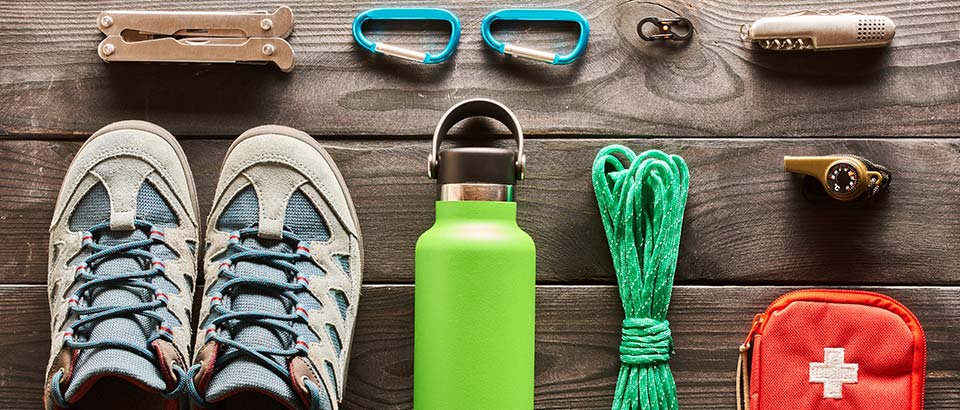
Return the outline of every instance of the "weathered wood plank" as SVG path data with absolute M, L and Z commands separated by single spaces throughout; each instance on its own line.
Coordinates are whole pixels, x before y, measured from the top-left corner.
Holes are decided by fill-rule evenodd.
M 540 286 L 538 290 L 537 322 L 536 405 L 544 409 L 609 409 L 618 368 L 619 325 L 622 315 L 615 286 Z M 760 312 L 775 298 L 792 289 L 772 287 L 683 287 L 675 288 L 669 319 L 672 325 L 677 353 L 671 364 L 678 384 L 681 409 L 729 409 L 734 407 L 734 382 L 737 352 L 754 314 Z M 409 285 L 367 285 L 363 292 L 345 399 L 346 408 L 410 408 L 412 396 L 413 316 L 413 288 Z M 44 286 L 9 286 L 0 286 L 0 316 L 5 317 L 5 326 L 0 327 L 0 400 L 5 409 L 33 409 L 38 405 L 48 350 L 48 320 Z M 954 409 L 960 407 L 960 344 L 956 337 L 960 327 L 960 287 L 925 287 L 921 288 L 885 288 L 871 289 L 893 296 L 908 306 L 919 318 L 926 332 L 928 347 L 926 409 Z
M 319 135 L 429 135 L 439 115 L 458 100 L 478 96 L 495 98 L 515 109 L 529 134 L 784 136 L 958 136 L 960 112 L 960 0 L 919 1 L 907 5 L 889 0 L 804 2 L 796 0 L 758 4 L 747 0 L 665 0 L 660 3 L 689 17 L 697 29 L 690 44 L 651 44 L 638 39 L 634 26 L 643 16 L 671 16 L 664 7 L 637 1 L 547 0 L 536 6 L 578 9 L 592 21 L 590 45 L 578 63 L 565 67 L 505 59 L 483 45 L 479 32 L 480 18 L 495 7 L 482 0 L 443 3 L 393 0 L 374 3 L 354 1 L 288 1 L 298 19 L 291 41 L 298 55 L 298 69 L 286 75 L 271 67 L 189 65 L 103 64 L 95 51 L 102 36 L 94 25 L 97 13 L 107 9 L 239 10 L 276 7 L 276 2 L 211 0 L 174 4 L 164 1 L 63 1 L 40 4 L 29 0 L 0 0 L 0 123 L 0 135 L 88 135 L 103 124 L 120 119 L 141 118 L 161 123 L 177 135 L 236 135 L 246 128 L 264 123 L 282 123 Z M 797 54 L 763 52 L 739 41 L 738 26 L 770 13 L 820 8 L 857 10 L 890 16 L 899 27 L 893 45 L 887 49 Z M 355 45 L 349 30 L 355 14 L 372 6 L 449 6 L 463 21 L 463 33 L 457 54 L 446 64 L 427 66 L 374 56 Z M 439 49 L 446 40 L 442 29 L 410 25 L 384 33 L 385 26 L 369 27 L 372 36 L 397 45 L 417 49 Z M 538 49 L 571 48 L 573 34 L 507 24 L 498 35 Z M 530 6 L 526 1 L 500 1 L 496 7 Z
M 960 282 L 960 260 L 954 256 L 960 245 L 960 155 L 956 140 L 674 140 L 610 140 L 551 139 L 528 141 L 529 175 L 518 193 L 521 224 L 538 243 L 540 283 L 613 283 L 614 276 L 590 181 L 590 168 L 597 149 L 615 141 L 638 149 L 659 148 L 682 155 L 690 164 L 692 178 L 677 274 L 677 283 L 750 283 L 754 284 L 847 283 L 954 284 Z M 425 177 L 423 167 L 429 144 L 425 141 L 324 141 L 344 174 L 357 205 L 366 244 L 366 280 L 376 282 L 412 282 L 414 244 L 418 236 L 433 223 L 434 184 Z M 47 230 L 62 176 L 79 143 L 58 141 L 0 141 L 0 272 L 0 283 L 45 283 Z M 805 201 L 800 192 L 801 180 L 782 171 L 782 156 L 826 154 L 855 152 L 889 166 L 895 174 L 890 193 L 875 200 L 850 204 Z M 220 160 L 230 141 L 184 141 L 195 172 L 202 211 L 210 207 Z

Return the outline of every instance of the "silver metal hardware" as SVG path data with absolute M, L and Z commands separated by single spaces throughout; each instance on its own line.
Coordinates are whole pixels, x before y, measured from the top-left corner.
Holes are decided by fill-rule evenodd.
M 294 69 L 295 58 L 293 49 L 284 39 L 292 32 L 294 21 L 293 13 L 288 7 L 282 6 L 273 12 L 258 11 L 252 12 L 174 12 L 152 11 L 109 11 L 101 13 L 98 19 L 98 28 L 107 36 L 97 48 L 102 59 L 107 62 L 126 61 L 157 62 L 246 63 L 274 63 L 284 72 Z
M 511 44 L 504 44 L 504 53 L 507 54 L 542 62 L 553 63 L 557 55 L 556 53 L 548 52 L 525 47 L 518 46 Z
M 751 41 L 768 50 L 829 50 L 874 47 L 883 47 L 889 45 L 895 35 L 896 27 L 892 20 L 884 16 L 866 15 L 850 10 L 833 13 L 822 10 L 817 12 L 805 11 L 775 16 L 764 17 L 748 25 L 741 25 L 740 36 L 743 41 Z
M 641 39 L 648 41 L 665 40 L 682 41 L 687 40 L 692 36 L 693 30 L 693 25 L 686 17 L 679 17 L 672 18 L 647 17 L 640 20 L 637 26 L 637 32 Z M 655 32 L 651 34 L 645 33 L 645 26 L 650 25 L 655 26 Z M 680 27 L 680 31 L 675 30 L 676 27 Z
M 375 51 L 379 52 L 383 54 L 400 58 L 417 62 L 423 62 L 427 59 L 426 53 L 418 51 L 382 43 L 375 43 Z
M 444 184 L 439 186 L 439 199 L 442 201 L 491 201 L 514 202 L 514 185 L 470 183 L 462 183 L 460 184 Z

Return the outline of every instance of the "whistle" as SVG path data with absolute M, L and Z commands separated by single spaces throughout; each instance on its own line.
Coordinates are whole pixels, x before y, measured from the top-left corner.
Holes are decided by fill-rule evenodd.
M 741 40 L 754 42 L 764 49 L 785 51 L 792 50 L 834 50 L 860 48 L 883 47 L 889 45 L 895 34 L 896 26 L 889 17 L 874 15 L 865 15 L 848 9 L 837 13 L 804 11 L 783 15 L 764 17 L 748 25 L 740 26 Z
M 828 196 L 840 201 L 851 201 L 859 198 L 865 194 L 872 196 L 890 181 L 890 174 L 886 169 L 863 159 L 852 156 L 784 156 L 784 167 L 787 172 L 809 175 L 820 182 Z

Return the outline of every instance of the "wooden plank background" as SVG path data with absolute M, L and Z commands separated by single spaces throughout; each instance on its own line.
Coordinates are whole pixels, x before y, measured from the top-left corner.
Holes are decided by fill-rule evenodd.
M 683 409 L 733 409 L 736 353 L 752 317 L 780 294 L 802 287 L 839 286 L 878 291 L 898 298 L 918 315 L 928 337 L 927 409 L 960 409 L 960 211 L 960 0 L 756 2 L 744 0 L 663 0 L 660 4 L 619 0 L 467 1 L 290 1 L 298 22 L 290 41 L 298 53 L 298 67 L 290 74 L 260 66 L 102 63 L 97 56 L 96 14 L 110 9 L 246 10 L 277 7 L 266 1 L 58 1 L 0 0 L 0 314 L 6 326 L 0 327 L 0 409 L 37 409 L 49 342 L 49 320 L 45 298 L 47 231 L 55 197 L 69 162 L 86 136 L 113 120 L 145 119 L 165 127 L 181 138 L 196 176 L 202 213 L 209 209 L 220 160 L 234 137 L 253 125 L 277 123 L 308 131 L 327 147 L 341 168 L 357 204 L 366 243 L 365 281 L 344 408 L 396 409 L 411 408 L 413 242 L 432 223 L 434 186 L 423 173 L 430 135 L 443 110 L 468 97 L 496 98 L 515 110 L 528 136 L 529 178 L 519 187 L 519 221 L 538 244 L 537 408 L 609 409 L 618 366 L 620 308 L 611 264 L 590 183 L 589 169 L 597 149 L 614 142 L 639 150 L 657 148 L 682 155 L 690 164 L 692 177 L 670 318 L 678 352 L 672 362 Z M 899 26 L 892 47 L 878 50 L 795 54 L 767 53 L 740 42 L 736 27 L 768 13 L 820 8 L 857 10 L 890 16 Z M 479 35 L 480 19 L 493 8 L 519 6 L 575 8 L 591 20 L 590 45 L 579 63 L 562 67 L 504 58 L 485 47 Z M 351 19 L 363 9 L 390 6 L 448 7 L 462 19 L 463 34 L 458 51 L 447 64 L 425 66 L 372 55 L 356 46 L 350 34 Z M 782 156 L 855 153 L 889 166 L 896 175 L 890 192 L 877 200 L 848 204 L 803 199 L 798 178 L 782 171 Z M 635 23 L 646 15 L 670 16 L 670 8 L 691 19 L 697 29 L 690 44 L 650 44 L 636 38 Z M 369 36 L 409 48 L 439 49 L 446 40 L 441 25 L 370 25 Z M 565 26 L 509 24 L 497 28 L 497 35 L 533 48 L 570 48 L 575 36 Z M 470 130 L 488 134 L 497 129 L 481 122 Z
M 622 319 L 615 286 L 539 286 L 537 296 L 536 406 L 545 409 L 609 409 L 618 370 L 619 323 Z M 670 364 L 677 380 L 681 409 L 731 409 L 735 407 L 734 382 L 738 351 L 754 314 L 759 313 L 778 296 L 795 288 L 757 286 L 751 287 L 678 286 L 674 289 L 673 302 L 669 316 L 676 344 L 676 354 Z M 366 285 L 363 290 L 345 400 L 346 408 L 410 408 L 412 404 L 413 350 L 413 289 L 411 285 Z M 44 365 L 49 351 L 44 285 L 5 285 L 0 287 L 0 315 L 5 318 L 5 326 L 0 328 L 0 380 L 4 381 L 0 396 L 4 408 L 36 409 L 43 380 Z M 926 409 L 956 409 L 960 404 L 960 366 L 957 359 L 960 349 L 955 336 L 960 323 L 956 310 L 960 290 L 954 287 L 864 288 L 891 295 L 912 308 L 925 328 L 928 345 Z
M 528 178 L 518 186 L 519 220 L 537 242 L 540 283 L 616 283 L 591 183 L 590 170 L 598 148 L 617 142 L 642 150 L 655 147 L 684 156 L 691 169 L 691 191 L 686 213 L 677 282 L 687 284 L 778 284 L 801 283 L 834 284 L 960 284 L 960 259 L 953 252 L 960 247 L 960 201 L 950 199 L 960 194 L 960 140 L 880 140 L 792 139 L 787 141 L 680 139 L 535 139 L 527 142 Z M 432 224 L 435 183 L 424 172 L 429 140 L 408 141 L 322 141 L 342 169 L 357 206 L 367 246 L 365 280 L 375 283 L 411 283 L 413 279 L 413 247 L 418 236 Z M 47 231 L 57 193 L 68 164 L 81 141 L 0 141 L 0 198 L 0 211 L 8 217 L 0 220 L 0 283 L 45 283 Z M 819 155 L 853 151 L 890 167 L 895 173 L 890 193 L 871 201 L 849 204 L 805 200 L 801 193 L 802 178 L 783 172 L 783 155 Z M 212 203 L 219 166 L 231 140 L 190 140 L 183 143 L 194 168 L 203 219 Z
M 958 136 L 957 113 L 960 108 L 960 0 L 929 0 L 906 3 L 891 0 L 843 1 L 836 0 L 757 2 L 745 0 L 664 0 L 661 7 L 647 2 L 611 0 L 466 1 L 287 1 L 298 19 L 290 41 L 297 53 L 299 67 L 290 75 L 266 67 L 122 64 L 102 64 L 94 49 L 102 37 L 95 25 L 97 13 L 110 9 L 246 10 L 275 8 L 276 2 L 211 0 L 173 3 L 155 0 L 86 1 L 66 0 L 39 3 L 32 0 L 0 0 L 0 107 L 0 131 L 11 134 L 87 136 L 107 122 L 140 117 L 161 123 L 176 135 L 234 135 L 266 121 L 285 124 L 318 135 L 423 135 L 430 131 L 441 113 L 459 99 L 481 96 L 497 99 L 516 109 L 530 134 L 782 136 Z M 888 49 L 836 53 L 778 54 L 759 51 L 740 41 L 737 27 L 769 13 L 821 8 L 858 10 L 890 16 L 898 26 L 894 44 Z M 460 17 L 464 29 L 457 53 L 447 64 L 425 66 L 374 56 L 354 44 L 350 31 L 353 17 L 364 9 L 385 6 L 445 6 Z M 580 11 L 591 21 L 590 45 L 578 63 L 560 67 L 502 58 L 482 42 L 479 31 L 481 18 L 496 7 L 565 7 Z M 644 16 L 670 16 L 667 7 L 691 19 L 697 31 L 689 44 L 651 44 L 638 39 L 634 26 Z M 407 48 L 439 50 L 446 41 L 443 30 L 402 30 L 380 35 L 375 25 L 370 36 Z M 572 36 L 557 35 L 557 30 L 513 30 L 506 26 L 500 37 L 543 50 L 570 47 Z

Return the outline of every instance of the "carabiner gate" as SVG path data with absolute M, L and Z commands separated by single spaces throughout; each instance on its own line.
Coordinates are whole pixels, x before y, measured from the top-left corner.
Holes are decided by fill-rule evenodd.
M 576 60 L 585 49 L 589 35 L 589 24 L 586 18 L 576 11 L 561 9 L 503 9 L 487 14 L 482 21 L 481 33 L 484 40 L 488 45 L 499 53 L 513 55 L 557 65 L 569 64 Z M 577 23 L 580 28 L 580 35 L 576 46 L 570 53 L 562 55 L 556 53 L 538 50 L 501 42 L 497 40 L 492 36 L 490 28 L 493 22 L 498 20 L 519 21 L 567 21 Z
M 371 52 L 397 57 L 427 64 L 435 64 L 447 60 L 453 53 L 460 39 L 461 28 L 459 19 L 448 10 L 436 8 L 377 8 L 364 11 L 355 18 L 352 28 L 353 35 L 358 44 Z M 451 28 L 451 34 L 449 42 L 443 50 L 437 54 L 412 50 L 383 43 L 370 41 L 363 35 L 362 24 L 369 20 L 434 20 L 450 22 Z

